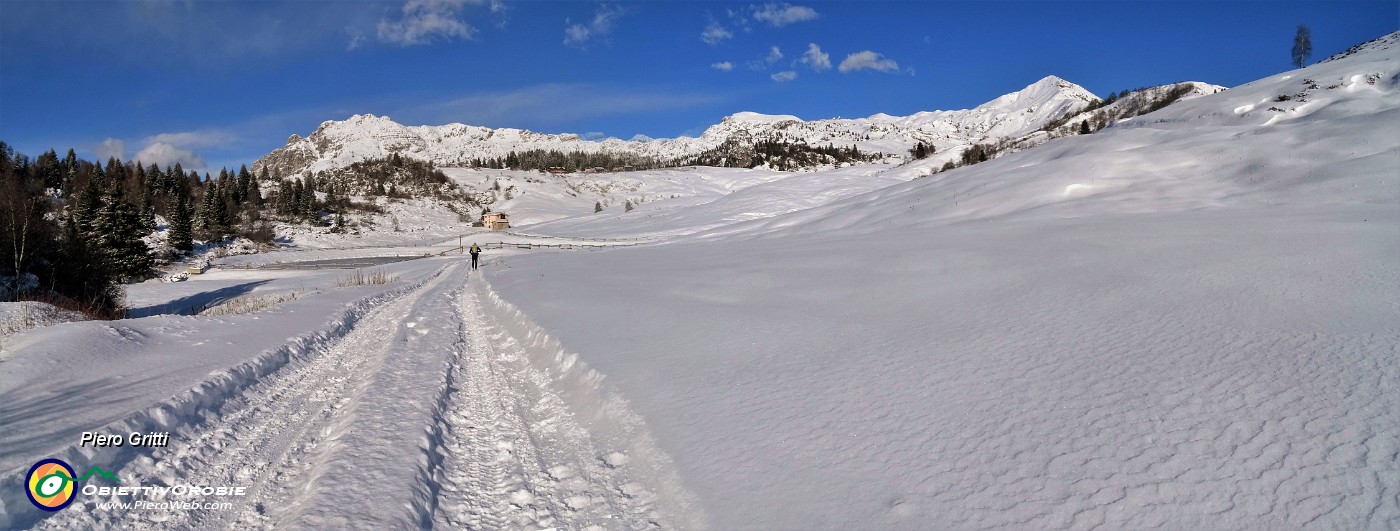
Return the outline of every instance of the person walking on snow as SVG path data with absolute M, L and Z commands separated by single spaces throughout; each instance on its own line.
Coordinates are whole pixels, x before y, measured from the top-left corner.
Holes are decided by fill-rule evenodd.
M 471 257 L 471 268 L 474 270 L 478 269 L 478 262 L 479 256 L 481 252 L 481 248 L 474 242 L 471 246 L 469 250 Z

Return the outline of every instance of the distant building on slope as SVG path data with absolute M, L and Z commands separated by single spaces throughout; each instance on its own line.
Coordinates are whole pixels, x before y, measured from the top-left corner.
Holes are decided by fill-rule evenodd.
M 480 225 L 494 231 L 507 229 L 510 227 L 507 214 L 500 212 L 483 212 L 481 219 Z

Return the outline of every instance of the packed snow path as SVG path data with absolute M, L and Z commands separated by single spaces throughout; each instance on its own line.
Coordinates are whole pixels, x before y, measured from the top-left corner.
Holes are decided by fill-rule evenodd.
M 329 341 L 303 363 L 288 364 L 208 414 L 207 421 L 173 435 L 171 446 L 140 457 L 117 471 L 125 484 L 151 486 L 183 484 L 248 486 L 248 494 L 227 511 L 163 511 L 111 509 L 98 504 L 130 498 L 82 496 L 74 507 L 41 522 L 41 528 L 214 528 L 218 527 L 365 528 L 447 527 L 452 528 L 648 528 L 673 526 L 657 512 L 657 498 L 645 478 L 632 475 L 627 452 L 601 446 L 551 386 L 551 378 L 530 363 L 524 346 L 481 307 L 481 288 L 469 288 L 465 265 L 455 263 L 417 289 L 374 310 L 338 340 Z

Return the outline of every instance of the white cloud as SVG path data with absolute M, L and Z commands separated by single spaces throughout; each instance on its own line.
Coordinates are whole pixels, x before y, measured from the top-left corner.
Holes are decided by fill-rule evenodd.
M 496 26 L 503 29 L 509 21 L 508 11 L 510 10 L 503 0 L 489 0 L 489 10 L 495 21 Z
M 95 152 L 99 161 L 104 161 L 109 158 L 125 159 L 125 144 L 123 140 L 109 137 L 95 148 Z
M 725 40 L 732 38 L 733 34 L 723 26 L 716 22 L 711 22 L 701 34 L 701 40 L 712 46 L 716 45 Z
M 770 77 L 773 81 L 781 83 L 791 81 L 796 79 L 798 75 L 795 71 L 790 70 L 784 71 L 773 74 Z
M 582 24 L 572 24 L 565 27 L 565 37 L 564 44 L 569 45 L 577 44 L 581 45 L 587 41 L 591 36 L 591 32 L 589 28 Z
M 139 161 L 143 165 L 155 164 L 162 167 L 179 163 L 186 170 L 206 168 L 206 163 L 202 157 L 190 150 L 182 149 L 166 142 L 155 142 L 145 147 L 134 156 L 133 160 Z
M 778 46 L 774 45 L 770 49 L 767 54 L 758 58 L 746 62 L 746 66 L 751 70 L 756 71 L 761 71 L 768 70 L 771 65 L 782 59 L 784 55 Z
M 566 19 L 566 23 L 564 44 L 586 50 L 589 41 L 598 38 L 604 37 L 610 33 L 617 18 L 625 13 L 623 9 L 617 6 L 604 4 L 599 7 L 594 16 L 588 23 L 572 23 L 571 19 Z
M 159 134 L 143 139 L 143 143 L 148 144 L 161 143 L 193 148 L 204 148 L 232 142 L 235 138 L 232 134 L 219 130 L 202 130 Z
M 397 21 L 380 20 L 377 26 L 378 38 L 383 41 L 404 46 L 427 44 L 439 39 L 444 40 L 460 39 L 469 41 L 478 31 L 461 20 L 460 13 L 464 5 L 469 3 L 478 4 L 483 0 L 408 0 L 402 8 L 402 18 Z
M 828 70 L 832 68 L 829 53 L 824 53 L 816 43 L 809 43 L 808 49 L 803 55 L 799 61 L 801 63 L 806 64 L 814 70 L 818 72 Z
M 731 62 L 726 61 L 724 62 L 714 63 L 710 66 L 713 68 L 720 71 L 729 72 L 733 70 L 734 66 Z
M 349 40 L 346 50 L 351 51 L 355 50 L 362 46 L 366 39 L 364 33 L 358 29 L 353 27 L 345 27 L 346 34 L 349 36 Z
M 772 46 L 766 59 L 767 62 L 772 63 L 778 61 L 784 57 L 778 46 L 774 45 L 776 46 Z
M 147 137 L 140 141 L 144 146 L 130 160 L 139 161 L 144 167 L 155 163 L 161 167 L 180 163 L 186 170 L 206 168 L 206 161 L 196 150 L 213 147 L 223 147 L 236 141 L 237 136 L 225 130 L 211 129 L 205 130 L 163 133 Z M 112 152 L 124 152 L 124 141 L 108 138 L 98 149 L 99 156 Z
M 809 21 L 818 18 L 818 13 L 811 8 L 784 3 L 768 3 L 756 9 L 753 15 L 754 19 L 765 22 L 774 27 L 780 27 L 799 22 Z
M 898 72 L 899 67 L 896 61 L 885 57 L 881 54 L 867 50 L 848 55 L 839 65 L 838 70 L 842 73 L 848 73 L 861 70 L 873 70 L 887 73 Z

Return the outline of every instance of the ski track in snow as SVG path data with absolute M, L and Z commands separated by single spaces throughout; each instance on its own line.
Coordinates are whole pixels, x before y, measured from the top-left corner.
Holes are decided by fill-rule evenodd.
M 232 511 L 170 511 L 98 508 L 102 502 L 167 499 L 155 497 L 80 496 L 76 506 L 39 522 L 38 528 L 346 528 L 627 529 L 671 527 L 657 511 L 657 494 L 627 468 L 627 452 L 602 447 L 561 396 L 550 388 L 554 379 L 531 363 L 523 344 L 482 305 L 479 292 L 468 288 L 464 266 L 457 263 L 416 290 L 372 311 L 341 339 L 315 347 L 320 351 L 270 374 L 207 414 L 205 423 L 171 435 L 172 446 L 139 456 L 116 471 L 124 486 L 223 485 L 248 487 L 245 497 L 185 498 L 194 501 L 232 501 Z

